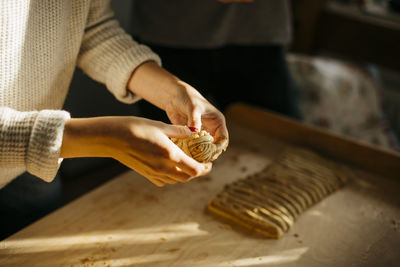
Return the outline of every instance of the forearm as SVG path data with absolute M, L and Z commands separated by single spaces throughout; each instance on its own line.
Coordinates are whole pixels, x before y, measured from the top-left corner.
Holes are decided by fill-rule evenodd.
M 71 119 L 65 122 L 63 138 L 60 155 L 61 158 L 91 157 L 109 157 L 113 154 L 110 150 L 111 144 L 109 146 L 105 145 L 116 141 L 112 138 L 111 139 L 110 128 L 106 123 L 107 117 L 100 117 L 98 118 L 91 118 Z
M 165 110 L 169 100 L 173 99 L 182 94 L 182 91 L 186 89 L 183 82 L 178 78 L 156 64 L 156 63 L 149 61 L 139 66 L 133 73 L 128 83 L 128 89 L 135 94 L 140 96 L 147 101 L 164 110 Z

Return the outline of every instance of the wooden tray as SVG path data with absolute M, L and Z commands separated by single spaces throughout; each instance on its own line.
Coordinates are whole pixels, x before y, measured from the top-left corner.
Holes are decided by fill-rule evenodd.
M 0 266 L 208 266 L 397 266 L 400 261 L 400 255 L 396 252 L 400 246 L 400 187 L 398 182 L 400 155 L 366 145 L 310 127 L 302 125 L 285 118 L 243 105 L 233 105 L 227 113 L 231 139 L 230 147 L 216 162 L 211 174 L 184 184 L 157 188 L 135 172 L 127 172 L 46 217 L 0 243 Z M 231 227 L 205 212 L 206 203 L 227 184 L 260 170 L 270 163 L 280 151 L 291 144 L 304 145 L 328 156 L 334 157 L 352 166 L 357 177 L 349 185 L 330 196 L 304 213 L 286 235 L 278 241 L 266 239 L 255 234 Z

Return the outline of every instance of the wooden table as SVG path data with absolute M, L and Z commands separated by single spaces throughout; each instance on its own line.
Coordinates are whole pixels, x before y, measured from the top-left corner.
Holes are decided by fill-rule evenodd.
M 135 172 L 127 172 L 46 217 L 0 243 L 0 266 L 202 266 L 398 266 L 400 259 L 400 181 L 383 177 L 361 168 L 354 168 L 355 178 L 349 185 L 330 196 L 304 213 L 286 235 L 281 240 L 271 240 L 230 226 L 205 212 L 206 203 L 228 183 L 264 168 L 285 147 L 289 145 L 285 136 L 279 140 L 264 133 L 280 123 L 286 123 L 289 131 L 294 124 L 302 131 L 303 127 L 293 122 L 245 106 L 235 106 L 227 113 L 232 142 L 229 148 L 216 162 L 211 175 L 187 183 L 157 188 Z M 390 158 L 393 170 L 400 176 L 399 155 L 366 147 L 378 156 L 382 153 Z M 256 128 L 244 126 L 253 120 L 258 120 Z M 321 132 L 332 138 L 342 138 Z M 344 140 L 356 146 L 363 145 Z M 320 130 L 306 127 L 312 132 Z

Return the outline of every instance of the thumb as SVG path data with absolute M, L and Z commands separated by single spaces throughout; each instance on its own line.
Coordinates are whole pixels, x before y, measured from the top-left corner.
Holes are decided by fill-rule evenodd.
M 186 126 L 182 126 L 166 124 L 165 125 L 163 128 L 163 132 L 169 137 L 178 138 L 186 138 L 192 135 L 192 133 L 188 127 Z
M 191 113 L 188 119 L 188 126 L 191 127 L 195 127 L 199 132 L 201 129 L 201 112 L 196 109 L 194 109 Z

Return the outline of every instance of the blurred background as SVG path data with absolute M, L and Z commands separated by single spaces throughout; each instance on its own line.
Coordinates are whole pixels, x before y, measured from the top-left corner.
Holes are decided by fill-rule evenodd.
M 398 141 L 400 134 L 400 7 L 399 0 L 367 0 L 363 1 L 337 0 L 303 0 L 291 2 L 291 9 L 293 33 L 291 42 L 287 47 L 286 61 L 294 81 L 300 89 L 299 107 L 302 113 L 302 121 L 365 142 L 390 150 L 399 150 Z M 143 114 L 137 105 L 128 105 L 120 103 L 100 84 L 92 81 L 77 68 L 65 106 L 73 117 L 89 117 L 105 115 L 135 115 L 147 117 L 152 114 Z M 61 168 L 66 203 L 106 181 L 126 169 L 112 159 L 88 158 L 65 160 Z M 135 33 L 132 16 L 135 7 L 134 0 L 119 1 L 115 0 L 111 2 L 117 18 L 128 33 Z M 108 168 L 107 175 L 97 171 Z

